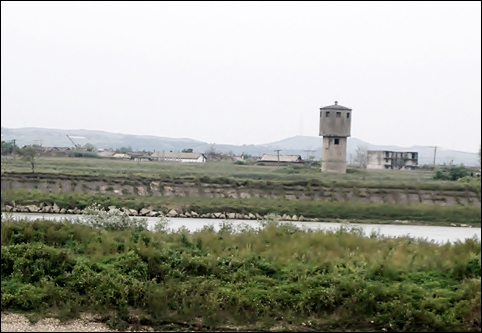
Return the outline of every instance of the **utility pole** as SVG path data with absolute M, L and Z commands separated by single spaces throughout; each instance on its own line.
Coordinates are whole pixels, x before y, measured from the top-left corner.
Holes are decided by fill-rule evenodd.
M 316 151 L 315 149 L 307 149 L 303 150 L 306 152 L 306 160 L 307 160 L 313 155 L 308 153 L 312 153 Z
M 437 146 L 434 146 L 434 151 L 433 162 L 433 166 L 435 170 L 436 160 L 436 154 Z
M 282 149 L 278 149 L 274 151 L 278 152 L 277 153 L 277 162 L 279 166 L 279 153 L 281 150 Z

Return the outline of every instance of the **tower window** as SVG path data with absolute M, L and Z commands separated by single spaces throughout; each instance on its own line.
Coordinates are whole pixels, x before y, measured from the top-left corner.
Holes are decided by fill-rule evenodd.
M 326 113 L 326 117 L 329 117 L 330 116 L 330 112 L 328 110 Z
M 341 112 L 336 112 L 336 117 L 339 118 L 341 117 Z
M 334 144 L 337 145 L 339 145 L 339 139 L 337 138 L 334 139 Z
M 347 119 L 351 118 L 350 117 L 350 113 L 347 113 Z

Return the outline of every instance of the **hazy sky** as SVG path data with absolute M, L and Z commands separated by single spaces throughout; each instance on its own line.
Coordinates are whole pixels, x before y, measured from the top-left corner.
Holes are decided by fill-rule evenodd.
M 414 145 L 433 145 L 464 151 L 478 151 L 481 140 L 481 2 L 148 2 L 17 2 L 1 1 L 1 126 L 10 128 L 29 127 L 100 130 L 118 133 L 193 138 L 211 143 L 252 144 L 266 143 L 297 135 L 318 136 L 319 108 L 337 102 L 353 109 L 352 136 L 373 144 Z

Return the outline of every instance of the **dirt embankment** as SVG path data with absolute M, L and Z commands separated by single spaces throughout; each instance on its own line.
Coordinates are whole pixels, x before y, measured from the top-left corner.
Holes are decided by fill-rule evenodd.
M 481 206 L 480 192 L 475 192 L 468 189 L 447 190 L 441 189 L 437 190 L 408 188 L 395 188 L 389 185 L 383 188 L 364 187 L 360 184 L 358 187 L 317 185 L 308 184 L 304 185 L 299 182 L 289 182 L 277 183 L 248 181 L 244 182 L 230 180 L 225 183 L 202 182 L 198 180 L 182 179 L 160 179 L 114 177 L 103 179 L 95 176 L 81 175 L 46 174 L 27 174 L 13 173 L 1 175 L 1 191 L 25 189 L 55 192 L 100 193 L 108 193 L 120 195 L 160 196 L 180 196 L 218 198 L 267 198 L 276 199 L 281 198 L 293 200 L 336 201 L 354 201 L 380 203 L 413 204 L 425 204 L 445 206 Z
M 1 332 L 115 332 L 104 323 L 99 322 L 93 315 L 83 315 L 81 318 L 61 323 L 58 319 L 50 318 L 42 319 L 35 323 L 31 323 L 24 315 L 13 313 L 5 313 L 1 312 Z

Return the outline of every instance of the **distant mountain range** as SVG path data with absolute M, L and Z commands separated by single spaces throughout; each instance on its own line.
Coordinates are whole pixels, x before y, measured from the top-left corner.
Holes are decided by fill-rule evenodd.
M 83 145 L 89 143 L 97 148 L 110 149 L 115 149 L 123 147 L 130 147 L 134 150 L 159 151 L 180 151 L 187 148 L 192 148 L 194 152 L 205 152 L 212 148 L 219 152 L 231 152 L 237 155 L 244 153 L 256 156 L 264 154 L 275 154 L 274 149 L 281 149 L 280 155 L 301 155 L 303 159 L 313 155 L 317 159 L 321 159 L 321 138 L 309 136 L 296 136 L 270 143 L 255 145 L 242 145 L 212 144 L 188 138 L 170 138 L 154 136 L 121 134 L 90 130 L 68 130 L 37 128 L 18 128 L 14 129 L 1 127 L 1 141 L 15 140 L 18 146 L 36 144 L 46 146 L 69 147 L 73 146 L 67 135 L 77 144 Z M 355 156 L 355 151 L 359 146 L 372 150 L 410 151 L 419 153 L 419 165 L 431 164 L 433 160 L 434 148 L 427 146 L 400 147 L 396 146 L 370 144 L 359 139 L 350 137 L 348 141 L 347 156 L 348 161 Z M 477 153 L 449 150 L 438 148 L 436 154 L 436 159 L 438 164 L 447 163 L 464 164 L 468 166 L 474 166 L 478 164 L 478 157 Z

